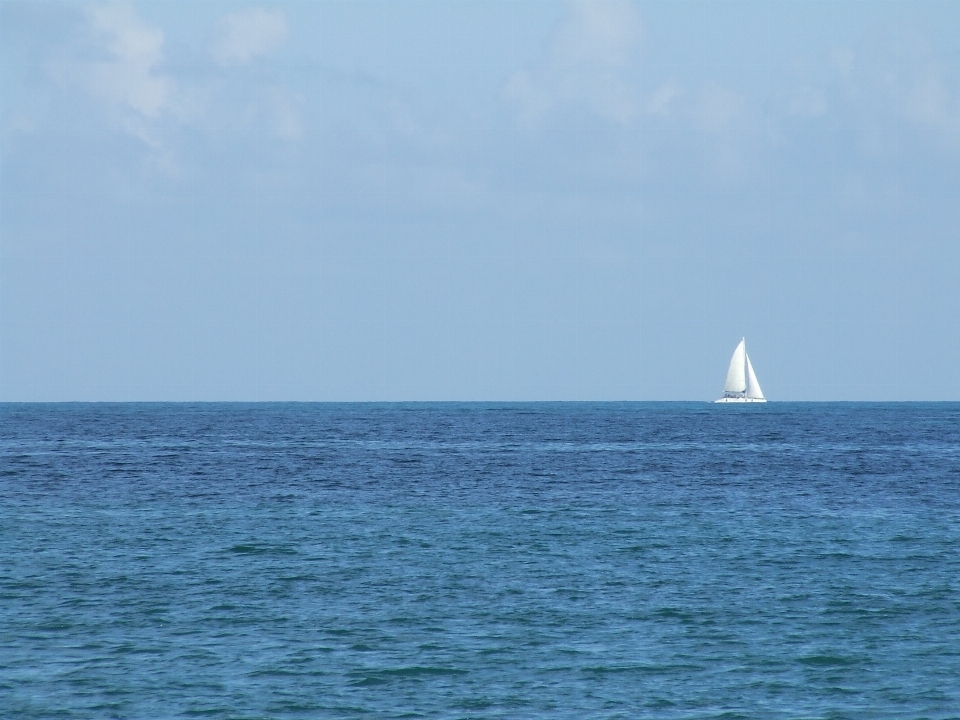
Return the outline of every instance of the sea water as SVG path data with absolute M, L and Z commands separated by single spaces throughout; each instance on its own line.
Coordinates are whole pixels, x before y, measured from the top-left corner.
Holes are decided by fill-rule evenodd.
M 134 718 L 201 716 L 216 718 L 960 718 L 960 404 L 770 404 L 735 407 L 692 404 L 133 404 L 1 405 L 0 412 L 0 714 L 5 717 Z

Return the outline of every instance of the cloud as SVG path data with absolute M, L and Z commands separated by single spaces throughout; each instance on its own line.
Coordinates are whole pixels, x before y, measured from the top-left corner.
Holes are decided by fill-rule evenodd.
M 903 101 L 905 115 L 908 120 L 919 126 L 932 130 L 952 145 L 960 146 L 960 102 L 952 97 L 949 89 L 936 69 L 930 67 L 916 78 L 905 94 Z
M 277 11 L 269 11 L 259 8 L 252 8 L 228 14 L 219 20 L 214 29 L 211 47 L 211 53 L 216 62 L 223 67 L 245 65 L 257 58 L 266 57 L 283 44 L 288 34 L 288 26 L 284 13 Z
M 671 80 L 661 85 L 650 97 L 646 103 L 645 110 L 648 114 L 666 116 L 669 112 L 670 107 L 673 102 L 683 94 L 682 88 L 675 82 Z
M 298 141 L 302 139 L 304 134 L 303 122 L 298 106 L 299 99 L 282 87 L 274 87 L 269 94 L 270 102 L 272 109 L 272 124 L 274 134 L 281 139 L 288 141 Z
M 844 95 L 848 102 L 871 108 L 863 145 L 873 153 L 888 152 L 896 155 L 903 146 L 904 139 L 895 137 L 907 127 L 922 132 L 946 149 L 960 150 L 960 84 L 957 73 L 932 52 L 930 42 L 923 35 L 914 32 L 905 34 L 893 47 L 872 48 L 868 53 L 834 49 L 830 59 L 843 84 Z
M 743 98 L 738 94 L 726 88 L 714 83 L 710 83 L 704 88 L 696 114 L 696 120 L 700 127 L 710 133 L 719 134 L 729 129 L 737 119 L 744 115 L 745 105 Z
M 571 13 L 558 29 L 552 50 L 554 64 L 572 67 L 594 66 L 606 68 L 624 66 L 629 60 L 630 51 L 641 35 L 639 18 L 633 5 L 627 2 L 591 0 L 582 0 L 571 4 Z
M 505 85 L 504 97 L 516 104 L 522 122 L 529 125 L 536 123 L 548 113 L 565 106 L 579 106 L 606 120 L 620 124 L 627 124 L 637 115 L 639 104 L 637 90 L 625 77 L 640 38 L 640 20 L 635 7 L 629 2 L 596 0 L 571 3 L 568 14 L 553 34 L 546 57 L 536 68 L 516 72 Z
M 708 140 L 703 145 L 704 168 L 710 181 L 723 184 L 744 179 L 752 155 L 755 159 L 762 135 L 762 129 L 758 127 L 754 113 L 745 96 L 714 82 L 707 82 L 693 108 L 692 117 L 694 125 Z
M 148 26 L 138 17 L 131 6 L 123 4 L 91 5 L 87 10 L 88 23 L 94 37 L 109 59 L 77 64 L 77 70 L 83 83 L 96 95 L 122 112 L 128 130 L 150 144 L 154 142 L 148 130 L 147 121 L 155 120 L 172 107 L 176 86 L 173 79 L 157 70 L 163 57 L 164 34 L 160 28 Z
M 179 83 L 171 73 L 165 71 L 165 33 L 160 27 L 145 22 L 130 3 L 103 3 L 86 7 L 84 32 L 47 66 L 57 79 L 78 86 L 104 104 L 110 122 L 149 146 L 151 160 L 168 171 L 174 169 L 178 129 L 190 124 L 209 134 L 222 137 L 224 128 L 237 128 L 237 118 L 246 114 L 258 121 L 249 128 L 289 141 L 301 140 L 305 132 L 301 112 L 302 98 L 279 85 L 265 85 L 256 79 L 245 78 L 238 84 L 226 84 L 211 74 L 192 84 Z M 281 13 L 252 9 L 225 15 L 214 26 L 211 51 L 216 64 L 223 67 L 240 65 L 266 55 L 283 41 L 287 32 L 286 19 Z M 0 128 L 6 137 L 18 128 Z

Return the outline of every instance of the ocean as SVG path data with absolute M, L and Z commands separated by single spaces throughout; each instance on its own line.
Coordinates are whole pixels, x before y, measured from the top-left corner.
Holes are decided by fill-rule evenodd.
M 408 404 L 0 404 L 0 716 L 15 718 L 946 718 L 960 718 L 960 404 L 769 403 L 763 406 L 716 406 L 704 403 Z

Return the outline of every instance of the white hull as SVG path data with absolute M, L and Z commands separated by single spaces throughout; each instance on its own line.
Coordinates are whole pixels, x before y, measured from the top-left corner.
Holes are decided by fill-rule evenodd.
M 763 403 L 768 402 L 763 398 L 730 397 L 724 397 L 713 402 L 718 403 Z

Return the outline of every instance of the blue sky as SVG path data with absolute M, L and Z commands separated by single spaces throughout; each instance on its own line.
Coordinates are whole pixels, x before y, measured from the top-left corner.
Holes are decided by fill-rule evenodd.
M 788 400 L 960 400 L 960 3 L 764 2 L 561 3 L 557 2 L 19 3 L 0 1 L 0 400 L 558 400 L 713 399 L 720 394 L 729 356 L 742 335 L 768 398 Z

